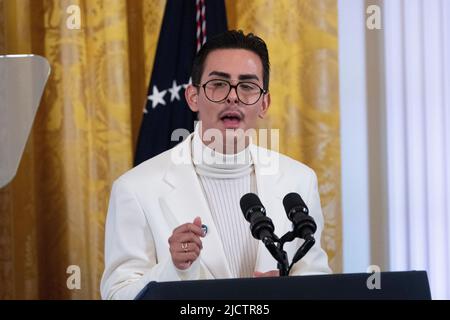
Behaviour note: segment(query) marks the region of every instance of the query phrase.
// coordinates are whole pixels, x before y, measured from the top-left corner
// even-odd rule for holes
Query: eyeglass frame
[[[202,85],[203,84],[193,84],[194,87],[202,87],[204,90],[205,95],[208,100],[214,103],[219,103],[224,101],[227,99],[233,88],[235,89],[236,95],[239,101],[245,105],[249,106],[254,105],[260,101],[261,97],[269,92],[268,90],[262,88],[257,84],[253,82],[247,81],[241,81],[234,85],[231,84],[228,80],[222,79],[210,79]],[[222,100],[215,101],[210,99],[206,93],[206,85],[213,81],[222,81],[228,83],[229,87],[229,91]],[[250,104],[243,102],[240,98],[238,93],[237,88],[241,83],[249,83],[253,85],[256,85],[260,90],[260,94],[258,98],[254,103]]]

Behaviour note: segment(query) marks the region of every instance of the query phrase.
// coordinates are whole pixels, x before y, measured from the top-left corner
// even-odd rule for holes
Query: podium
[[[368,282],[373,274],[365,273],[283,277],[271,278],[249,278],[167,282],[151,282],[141,291],[135,300],[328,300],[333,299],[346,300],[350,299],[355,300],[431,300],[431,295],[426,271],[409,271],[407,272],[382,272],[378,274],[380,282],[379,289],[369,289]]]
[[[34,55],[0,55],[0,189],[12,181],[15,176],[31,130],[34,119],[48,79],[50,74],[50,66],[48,62],[45,58]]]

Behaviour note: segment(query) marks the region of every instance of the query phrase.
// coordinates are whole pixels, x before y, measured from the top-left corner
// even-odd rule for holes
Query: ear
[[[264,119],[265,115],[266,115],[271,103],[271,99],[270,92],[264,95],[263,94],[263,99],[261,107],[259,113],[259,118]]]
[[[185,91],[185,98],[187,102],[189,107],[193,112],[197,112],[199,111],[198,104],[198,92],[199,92],[198,88],[191,84],[189,85],[188,85]]]

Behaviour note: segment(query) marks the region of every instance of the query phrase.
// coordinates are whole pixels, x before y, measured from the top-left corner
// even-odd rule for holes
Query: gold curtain
[[[103,268],[103,249],[104,223],[112,181],[131,166],[163,13],[166,0],[0,0],[0,54],[31,53],[42,55],[50,61],[52,72],[16,177],[8,186],[0,190],[0,299],[99,299],[99,283]],[[283,128],[281,150],[313,167],[317,171],[321,187],[322,203],[326,217],[324,244],[331,258],[331,263],[335,272],[341,271],[341,261],[339,125],[337,60],[336,1],[318,0],[292,1],[228,1],[226,3],[230,27],[253,31],[268,41],[273,71],[271,85],[273,103],[267,125],[274,128]],[[81,30],[70,30],[66,27],[67,9],[72,4],[81,6]],[[70,265],[79,266],[81,271],[81,290],[68,290],[66,282],[69,276],[66,271]]]
[[[322,239],[322,245],[326,250],[330,259],[330,265],[334,272],[342,272],[342,254],[340,174],[339,80],[338,69],[337,0],[279,0],[275,1],[259,0],[248,0],[244,1],[226,0],[229,29],[240,29],[257,34],[268,43],[271,66],[271,78],[270,87],[272,102],[267,118],[261,127],[280,129],[280,151],[312,167],[318,175],[321,202],[325,218],[325,229]]]

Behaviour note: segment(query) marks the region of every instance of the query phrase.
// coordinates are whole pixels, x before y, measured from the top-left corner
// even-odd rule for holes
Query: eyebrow
[[[238,80],[258,80],[259,82],[259,78],[254,74],[242,74],[238,76]],[[218,76],[224,78],[229,79],[231,78],[230,74],[223,72],[217,71],[213,71],[208,75],[211,76]]]

